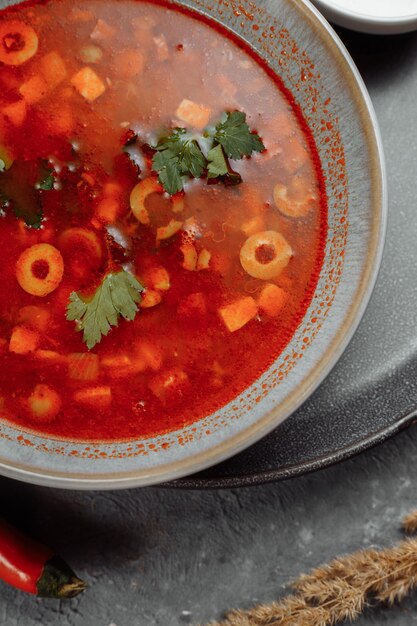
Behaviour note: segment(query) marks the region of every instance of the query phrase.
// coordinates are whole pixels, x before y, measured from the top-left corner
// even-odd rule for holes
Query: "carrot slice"
[[[259,306],[265,313],[271,317],[275,317],[279,315],[283,309],[288,299],[288,293],[280,287],[274,284],[267,284],[261,291],[258,302]]]
[[[208,123],[210,119],[212,111],[208,108],[187,99],[183,99],[177,109],[175,115],[183,122],[194,127],[199,130],[202,130]]]
[[[89,67],[84,67],[71,78],[71,83],[80,94],[82,96],[89,102],[93,102],[105,92],[106,86],[97,74]]]
[[[32,246],[24,251],[19,258],[16,265],[16,277],[20,285],[26,292],[36,296],[44,297],[56,289],[61,282],[64,270],[64,263],[60,252],[54,246],[44,243]]]
[[[15,66],[23,64],[35,55],[38,49],[38,37],[32,27],[18,20],[13,20],[0,23],[0,62],[9,65]]]
[[[11,122],[14,126],[18,127],[22,126],[25,121],[27,113],[27,107],[25,101],[22,99],[6,106],[2,108],[2,112],[3,116]]]
[[[38,332],[27,327],[23,326],[15,326],[12,332],[9,345],[9,351],[16,354],[26,354],[34,351],[38,347],[40,340],[40,336]]]
[[[256,302],[252,297],[248,296],[241,299],[219,309],[219,313],[225,325],[230,332],[234,332],[240,329],[244,326],[257,315],[258,309]]]

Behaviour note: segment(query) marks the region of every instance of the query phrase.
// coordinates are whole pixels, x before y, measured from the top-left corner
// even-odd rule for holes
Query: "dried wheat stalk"
[[[268,605],[262,605],[247,611],[231,611],[223,621],[214,623],[210,626],[333,626],[346,620],[355,620],[369,602],[378,602],[390,605],[402,600],[413,588],[417,587],[417,539],[408,538],[391,548],[383,550],[364,550],[335,560],[314,570],[307,575],[301,576],[292,586],[296,592],[279,601]],[[403,524],[404,528],[409,534],[417,532],[417,511],[407,516]]]

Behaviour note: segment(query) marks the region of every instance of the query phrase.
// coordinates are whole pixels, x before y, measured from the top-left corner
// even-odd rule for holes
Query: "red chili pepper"
[[[86,584],[78,578],[66,563],[49,549],[27,537],[0,519],[0,579],[20,590],[42,597],[57,598],[62,599],[74,597],[86,589]]]

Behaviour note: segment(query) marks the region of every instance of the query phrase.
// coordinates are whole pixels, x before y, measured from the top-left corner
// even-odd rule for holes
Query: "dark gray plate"
[[[379,119],[386,152],[389,192],[389,220],[386,246],[380,276],[368,310],[350,346],[335,369],[314,395],[292,416],[264,440],[228,461],[195,476],[178,481],[172,486],[202,488],[242,486],[286,478],[317,469],[347,458],[391,436],[417,419],[417,239],[417,34],[388,37],[352,34],[339,29],[339,33],[356,62],[369,90]]]

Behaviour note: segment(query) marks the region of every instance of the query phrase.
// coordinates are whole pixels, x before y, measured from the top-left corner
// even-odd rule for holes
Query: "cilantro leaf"
[[[218,144],[210,150],[207,156],[208,162],[208,179],[214,179],[227,174],[229,169],[223,149],[221,145]]]
[[[204,173],[206,166],[206,160],[197,141],[189,136],[186,130],[182,128],[175,128],[171,134],[160,139],[155,149],[156,153],[153,158],[152,165],[153,170],[158,173],[160,182],[168,193],[172,195],[182,190],[183,186],[182,176],[190,176],[196,178],[200,178]]]
[[[234,185],[240,184],[242,181],[240,174],[232,170],[221,145],[218,144],[210,150],[207,156],[208,162],[208,180],[220,178],[225,184]]]
[[[47,160],[41,160],[39,168],[38,180],[35,185],[35,189],[40,190],[48,191],[53,189],[55,180],[54,173],[54,169]]]
[[[113,326],[118,326],[120,316],[129,321],[133,321],[138,311],[138,305],[141,301],[142,286],[133,275],[125,270],[119,272],[107,274],[91,298],[86,298],[75,292],[71,293],[67,310],[67,321],[78,321],[78,330],[83,331],[83,339],[89,350],[101,341],[102,337],[107,335]]]
[[[217,124],[214,136],[215,141],[221,144],[227,156],[232,159],[240,159],[244,156],[250,156],[253,151],[262,152],[265,147],[258,135],[251,132],[246,121],[246,114],[239,111],[228,112],[225,122]]]

